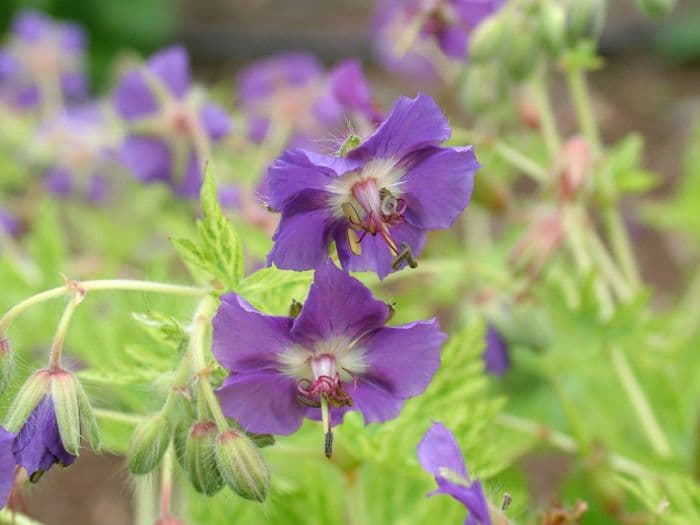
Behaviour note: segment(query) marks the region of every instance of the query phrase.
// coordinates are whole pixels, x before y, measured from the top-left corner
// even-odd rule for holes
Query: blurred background
[[[397,94],[413,95],[417,88],[383,73],[373,61],[372,46],[368,34],[374,1],[368,0],[102,0],[95,2],[71,0],[35,1],[3,0],[0,4],[0,32],[5,33],[15,12],[24,6],[39,9],[55,17],[80,23],[89,35],[89,71],[94,89],[99,92],[116,74],[114,68],[121,54],[135,52],[144,56],[168,44],[181,41],[190,50],[197,75],[232,94],[235,69],[258,58],[292,49],[314,52],[328,65],[350,55],[362,59],[380,101],[386,107]],[[700,1],[680,0],[671,18],[653,22],[639,14],[630,1],[614,0],[609,3],[609,16],[602,42],[602,53],[609,64],[602,71],[591,75],[592,87],[606,140],[616,141],[632,130],[640,131],[648,144],[646,164],[664,179],[657,191],[661,196],[669,191],[680,174],[681,153],[692,125],[700,114]],[[33,501],[43,501],[32,510],[37,519],[51,523],[123,525],[130,523],[130,488],[120,459],[108,456],[85,457],[72,468],[61,472],[51,471],[44,482],[34,488]],[[658,286],[662,300],[682,287],[681,274],[659,238],[651,231],[643,230],[637,238],[644,276]],[[570,109],[562,102],[556,109],[564,123],[575,121]],[[554,483],[544,471],[542,492]]]

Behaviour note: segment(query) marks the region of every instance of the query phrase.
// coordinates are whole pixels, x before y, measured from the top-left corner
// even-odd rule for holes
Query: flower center
[[[191,111],[186,107],[178,103],[168,104],[166,112],[167,126],[168,130],[182,136],[191,136],[195,133],[196,123],[195,118]]]
[[[313,381],[305,378],[298,380],[297,387],[299,394],[297,398],[300,403],[312,407],[320,407],[322,402],[322,397],[327,402],[329,406],[334,408],[352,405],[352,400],[348,393],[344,390],[340,376],[336,369],[336,359],[334,355],[330,354],[320,354],[309,357],[309,362],[313,376]]]
[[[391,190],[385,187],[380,188],[376,178],[371,177],[361,179],[352,186],[350,190],[353,199],[343,202],[341,206],[344,215],[352,227],[347,230],[348,243],[353,254],[361,256],[361,243],[367,233],[373,236],[379,235],[385,242],[390,252],[395,258],[393,265],[396,270],[406,260],[412,268],[416,264],[411,253],[410,247],[405,243],[398,245],[391,235],[389,228],[403,222],[407,203],[404,199],[393,194]],[[362,231],[361,237],[357,237],[357,231]]]

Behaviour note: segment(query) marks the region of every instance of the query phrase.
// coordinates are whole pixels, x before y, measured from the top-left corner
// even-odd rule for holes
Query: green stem
[[[36,305],[65,295],[78,287],[86,292],[88,291],[109,290],[136,291],[179,295],[191,297],[200,297],[209,293],[209,289],[165,283],[122,279],[112,279],[108,280],[98,280],[69,283],[63,286],[44,291],[28,298],[10,308],[0,320],[0,337],[4,336],[12,323],[27,310]]]
[[[170,443],[163,458],[161,469],[160,505],[160,514],[161,518],[166,518],[170,516],[173,487],[173,469],[175,457],[172,443]]]
[[[547,182],[548,176],[546,169],[524,154],[501,141],[496,141],[493,146],[494,150],[502,159],[532,178],[537,182],[542,184]]]
[[[67,303],[57,328],[51,348],[48,366],[49,370],[59,370],[61,367],[61,357],[68,326],[73,315],[77,307],[82,301],[84,297],[84,293],[78,289]]]
[[[640,274],[628,234],[621,214],[614,203],[606,204],[603,210],[603,219],[607,228],[613,252],[632,288],[637,289],[641,282]]]
[[[568,453],[575,454],[581,450],[577,444],[575,439],[568,435],[536,422],[505,413],[501,413],[496,416],[495,423],[505,428],[519,431],[523,433],[528,434],[558,449]],[[621,473],[636,477],[653,477],[653,473],[645,467],[625,457],[615,454],[610,454],[609,458],[610,464],[614,469]]]
[[[556,121],[547,84],[547,72],[545,68],[541,68],[533,77],[531,84],[532,91],[538,110],[542,134],[551,158],[561,150],[561,140]]]
[[[598,158],[602,152],[602,144],[589,93],[584,72],[579,69],[567,69],[566,76],[572,101],[579,125],[584,136],[591,147],[594,159]]]
[[[616,346],[611,353],[613,368],[629,400],[632,405],[643,430],[652,447],[658,456],[666,458],[672,456],[672,449],[660,425],[657,420],[652,408],[623,351]]]
[[[616,265],[605,246],[594,229],[590,225],[590,221],[588,221],[589,226],[584,233],[592,256],[598,264],[598,267],[606,277],[609,283],[621,301],[626,302],[632,298],[633,294],[632,290],[625,277]]]
[[[193,370],[197,378],[199,393],[205,399],[220,433],[227,431],[229,429],[229,425],[222,411],[208,378],[208,370],[205,357],[205,343],[207,328],[210,323],[211,317],[216,306],[213,298],[207,297],[200,302],[195,313],[190,342],[190,350]]]
[[[143,419],[143,417],[138,415],[123,413],[105,409],[93,408],[93,413],[96,418],[107,421],[111,421],[136,427]]]

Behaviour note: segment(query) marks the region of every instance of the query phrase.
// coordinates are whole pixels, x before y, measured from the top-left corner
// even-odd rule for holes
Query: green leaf
[[[223,289],[229,290],[236,289],[244,274],[243,248],[240,237],[229,220],[225,217],[219,204],[216,184],[210,166],[206,170],[203,184],[201,190],[201,204],[203,219],[197,222],[198,239],[194,241],[180,238],[172,240],[175,246],[184,261],[192,270],[194,274],[200,274]]]

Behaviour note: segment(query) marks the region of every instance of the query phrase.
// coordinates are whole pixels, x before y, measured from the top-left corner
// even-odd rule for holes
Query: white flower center
[[[369,367],[364,360],[365,349],[357,347],[347,337],[334,337],[316,343],[312,349],[307,348],[300,345],[295,345],[280,353],[278,358],[281,372],[295,380],[306,379],[312,381],[321,376],[334,378],[337,372],[342,382],[352,381],[353,376],[364,373]]]

